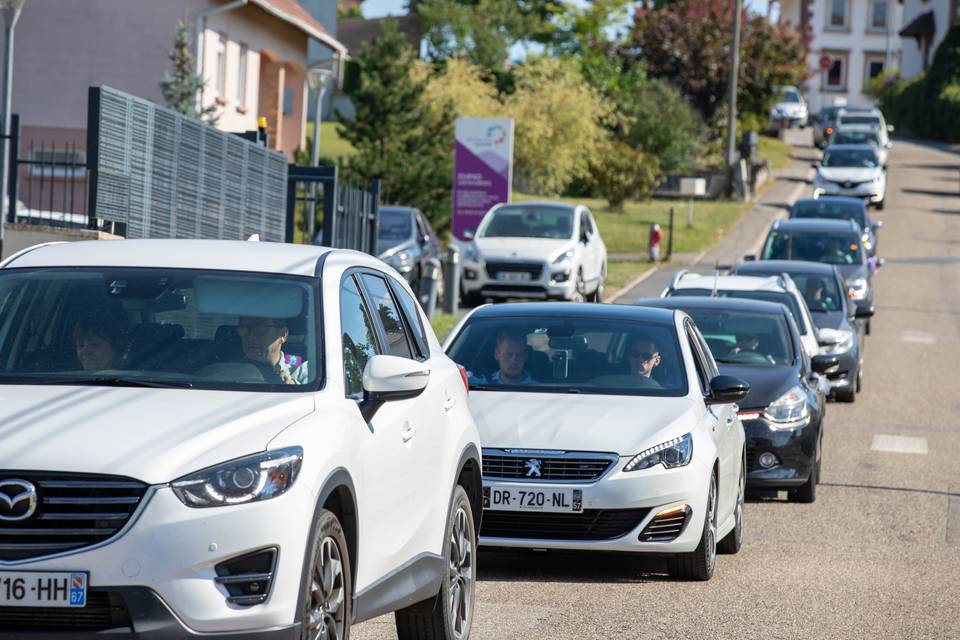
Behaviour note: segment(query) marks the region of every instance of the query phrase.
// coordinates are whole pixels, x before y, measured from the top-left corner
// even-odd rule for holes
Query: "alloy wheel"
[[[585,283],[583,277],[582,270],[577,275],[572,301],[577,302],[585,302],[585,297],[584,291]]]
[[[334,538],[327,536],[321,543],[312,572],[310,591],[310,607],[305,622],[308,629],[308,637],[312,640],[340,640],[345,635],[345,594],[342,555]]]
[[[707,512],[706,516],[708,521],[706,534],[707,538],[705,542],[706,562],[710,573],[712,573],[716,561],[717,543],[717,535],[716,508],[717,504],[716,485],[716,481],[715,477],[711,477],[708,499]]]
[[[448,605],[454,638],[465,638],[471,626],[473,593],[475,587],[474,568],[474,548],[473,531],[466,513],[463,508],[459,508],[456,513],[451,531],[449,563],[449,600]]]

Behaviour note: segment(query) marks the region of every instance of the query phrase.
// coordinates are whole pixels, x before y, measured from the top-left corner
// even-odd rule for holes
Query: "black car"
[[[760,258],[764,260],[797,260],[836,265],[843,276],[849,297],[864,315],[872,315],[874,298],[874,292],[872,279],[874,271],[882,264],[882,259],[875,257],[869,258],[863,245],[860,226],[850,220],[804,219],[776,220],[768,232]],[[870,319],[865,320],[866,334],[870,333]]]
[[[781,304],[728,298],[681,297],[637,300],[636,305],[682,310],[691,316],[710,348],[721,374],[734,376],[748,382],[751,390],[741,404],[738,413],[743,423],[746,437],[747,488],[767,490],[787,489],[790,501],[814,502],[820,474],[825,408],[825,399],[819,375],[837,365],[837,356],[818,355],[811,359],[805,355],[795,323],[788,309]]]
[[[767,276],[785,273],[792,278],[803,295],[816,327],[822,354],[835,355],[839,358],[839,367],[827,374],[832,396],[840,401],[853,403],[862,386],[862,370],[864,343],[863,333],[857,318],[867,319],[873,312],[868,309],[859,309],[849,300],[843,278],[835,265],[801,261],[764,260],[737,264],[732,267],[731,273],[736,275]]]
[[[420,284],[429,259],[441,260],[441,243],[423,214],[415,208],[400,206],[382,206],[379,210],[377,256],[405,277],[413,289],[422,295]],[[422,303],[427,302],[421,298]]]
[[[814,218],[852,220],[859,225],[863,233],[862,237],[863,245],[870,257],[876,255],[877,247],[877,237],[876,232],[882,225],[882,221],[872,219],[865,203],[862,199],[838,196],[822,196],[818,198],[808,198],[797,200],[791,208],[789,217],[801,219],[806,218]]]
[[[836,116],[842,107],[836,106],[823,107],[817,114],[812,117],[813,122],[814,142],[817,147],[823,149],[828,145],[831,137],[836,127]]]

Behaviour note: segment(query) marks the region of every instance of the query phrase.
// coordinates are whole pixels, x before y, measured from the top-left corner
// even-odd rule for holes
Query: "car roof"
[[[732,291],[758,291],[787,292],[787,287],[779,276],[769,276],[705,275],[693,273],[687,273],[679,275],[671,285],[673,289],[700,289]]]
[[[859,198],[848,197],[844,196],[821,196],[817,198],[802,198],[795,201],[792,209],[797,206],[803,204],[811,204],[821,202],[843,204],[857,205],[866,210],[866,206],[863,200]]]
[[[40,245],[20,253],[4,263],[5,268],[68,267],[128,267],[240,271],[315,276],[321,258],[333,257],[352,264],[383,268],[383,264],[368,254],[352,251],[319,246],[281,243],[215,240],[163,239],[122,239],[55,243]]]
[[[590,304],[567,302],[523,302],[480,306],[470,315],[470,319],[487,318],[520,317],[553,319],[562,318],[604,318],[612,320],[627,320],[669,325],[674,325],[674,312],[662,309],[644,309],[629,305],[611,304]]]
[[[379,209],[380,212],[412,212],[414,209],[414,207],[407,206],[393,205],[388,205],[386,206],[380,206]]]
[[[824,218],[791,218],[787,219],[781,219],[774,222],[772,229],[780,231],[791,231],[812,233],[821,232],[827,233],[840,232],[855,232],[859,233],[859,227],[855,221],[848,219]]]
[[[497,210],[510,207],[527,206],[532,206],[551,207],[572,210],[584,205],[564,202],[552,201],[522,201],[518,202],[514,202],[504,203],[496,207]]]
[[[760,260],[738,263],[732,268],[742,274],[748,274],[752,272],[761,274],[786,272],[788,275],[793,273],[802,274],[829,275],[834,273],[835,265],[815,262],[794,260]]]
[[[782,315],[789,313],[789,309],[785,305],[774,302],[728,297],[684,297],[654,298],[642,298],[636,300],[631,304],[651,308],[660,308],[680,310],[690,309],[705,309],[764,313]]]

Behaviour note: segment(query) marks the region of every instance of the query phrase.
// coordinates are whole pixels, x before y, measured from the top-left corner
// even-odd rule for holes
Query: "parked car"
[[[0,591],[0,630],[23,637],[60,637],[64,629],[113,638],[346,638],[351,624],[395,610],[399,638],[464,638],[469,633],[475,597],[475,543],[481,504],[479,436],[467,405],[466,377],[444,353],[406,283],[376,258],[352,251],[273,243],[179,240],[123,240],[45,245],[23,251],[0,265],[0,389],[0,470],[0,559],[5,583],[24,587]]]
[[[815,198],[824,195],[847,196],[861,198],[880,209],[885,207],[886,172],[885,166],[880,163],[877,152],[873,146],[868,144],[852,145],[837,145],[831,144],[824,153],[823,160],[812,165],[817,169],[813,184]]]
[[[791,86],[786,86],[781,88],[776,102],[771,109],[770,115],[774,128],[778,128],[785,121],[788,128],[798,127],[803,128],[807,126],[809,113],[807,104],[798,88]]]
[[[863,363],[865,340],[858,319],[866,320],[874,313],[869,309],[860,309],[849,299],[843,277],[836,265],[825,264],[795,260],[763,260],[736,264],[730,272],[737,275],[768,276],[783,273],[789,275],[803,294],[817,330],[820,353],[824,355],[836,355],[839,359],[838,366],[827,373],[826,377],[833,397],[842,402],[854,402],[857,394],[862,390]]]
[[[465,302],[472,307],[486,299],[525,298],[602,301],[607,267],[607,251],[592,215],[585,206],[553,202],[529,202],[495,206],[486,214],[469,242],[464,246],[462,263],[463,277],[461,288]]]
[[[466,317],[444,344],[449,355],[468,370],[471,382],[470,404],[483,440],[484,507],[480,541],[482,546],[666,554],[670,574],[681,579],[708,580],[714,573],[716,552],[737,553],[743,532],[744,436],[734,405],[746,396],[749,385],[738,379],[720,375],[700,333],[684,313],[619,305],[591,305],[560,303],[523,303],[480,307]]]
[[[885,129],[865,125],[843,124],[835,131],[830,141],[830,145],[867,144],[872,145],[876,152],[881,166],[886,166],[889,152],[892,145]]]
[[[822,196],[818,198],[806,198],[797,200],[791,208],[789,217],[798,219],[815,218],[850,220],[854,221],[860,228],[862,232],[862,244],[869,257],[876,255],[878,243],[877,232],[883,225],[882,221],[873,219],[870,214],[863,200],[856,198],[833,196]]]
[[[818,375],[836,365],[838,357],[821,355],[808,359],[803,352],[793,317],[783,305],[738,299],[682,297],[638,300],[635,304],[678,310],[692,318],[713,354],[721,375],[733,376],[749,383],[750,391],[739,404],[738,414],[744,425],[746,441],[747,487],[761,489],[787,489],[790,500],[809,503],[815,501],[822,459],[825,401]]]
[[[838,106],[823,107],[815,116],[813,129],[814,141],[815,146],[822,149],[828,145],[835,128],[836,114],[844,107]]]
[[[852,125],[866,125],[877,129],[881,129],[886,133],[891,133],[895,130],[893,126],[887,124],[882,112],[878,109],[874,107],[863,107],[859,108],[851,107],[845,107],[837,113],[836,124],[838,128],[843,126]]]
[[[811,357],[819,353],[819,346],[813,321],[802,294],[790,278],[781,274],[771,277],[765,277],[720,275],[708,276],[680,270],[675,276],[670,285],[661,293],[661,297],[687,296],[704,297],[728,297],[767,301],[783,304],[789,309],[796,321],[805,352]]]
[[[861,231],[858,225],[850,220],[800,219],[776,220],[768,232],[761,255],[762,260],[797,260],[836,265],[844,278],[849,298],[853,301],[861,314],[872,315],[874,295],[872,278],[874,271],[884,263],[881,257],[868,258],[862,243]],[[870,333],[870,319],[865,320],[866,334]]]
[[[428,267],[428,260],[442,261],[442,248],[440,240],[423,214],[413,207],[385,206],[379,208],[377,253],[379,258],[398,271],[421,298],[421,302],[426,307],[426,302],[421,293],[422,278]],[[442,270],[441,281],[438,291],[442,290]]]

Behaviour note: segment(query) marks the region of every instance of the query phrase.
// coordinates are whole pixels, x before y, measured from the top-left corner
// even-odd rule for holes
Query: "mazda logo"
[[[37,494],[35,486],[29,481],[14,479],[0,481],[0,521],[16,522],[28,519],[35,513],[37,505]]]
[[[525,462],[525,466],[527,470],[526,477],[541,477],[541,461],[537,459],[530,459]]]

